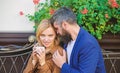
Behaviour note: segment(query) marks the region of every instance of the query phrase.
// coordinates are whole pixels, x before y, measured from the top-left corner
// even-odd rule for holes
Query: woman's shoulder
[[[54,48],[57,50],[62,50],[64,49],[60,46],[55,46]]]

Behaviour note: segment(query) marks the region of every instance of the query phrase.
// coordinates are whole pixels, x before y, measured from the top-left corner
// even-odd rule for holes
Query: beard
[[[63,29],[62,28],[62,33],[64,34],[60,35],[59,34],[60,42],[64,44],[68,44],[68,41],[69,43],[72,39],[71,36],[68,32]]]

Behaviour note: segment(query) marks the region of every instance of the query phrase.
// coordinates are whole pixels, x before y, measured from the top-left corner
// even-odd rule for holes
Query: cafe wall
[[[21,33],[26,32],[24,33],[28,32],[32,32],[34,31],[33,27],[34,23],[29,21],[27,17],[25,16],[30,13],[31,14],[35,13],[34,12],[34,5],[33,0],[0,0],[0,32],[13,32],[11,33],[16,32],[23,32]]]

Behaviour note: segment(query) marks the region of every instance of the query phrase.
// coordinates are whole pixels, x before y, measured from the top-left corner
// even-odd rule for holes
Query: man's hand
[[[52,59],[57,66],[61,68],[62,68],[62,66],[66,61],[66,53],[64,49],[63,52],[63,56],[61,56],[59,52],[58,53],[58,49],[53,55],[53,59]]]

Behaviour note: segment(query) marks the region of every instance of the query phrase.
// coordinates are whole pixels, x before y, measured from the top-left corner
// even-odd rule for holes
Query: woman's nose
[[[47,41],[50,39],[47,37],[46,36],[44,40]]]

